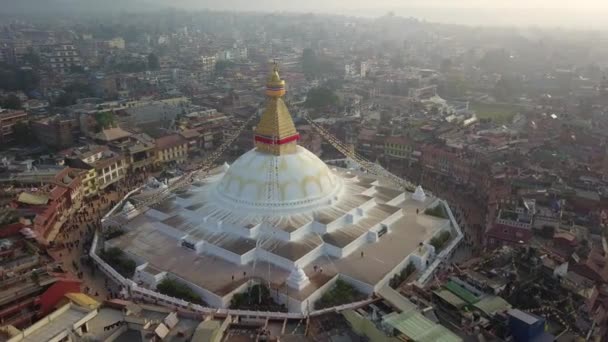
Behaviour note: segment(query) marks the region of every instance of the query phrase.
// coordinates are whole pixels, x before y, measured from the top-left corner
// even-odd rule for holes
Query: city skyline
[[[608,25],[604,19],[608,14],[608,3],[600,0],[564,1],[537,0],[495,1],[470,0],[466,1],[448,0],[423,1],[419,0],[406,1],[388,0],[373,1],[361,0],[354,1],[338,0],[323,1],[315,0],[299,3],[274,0],[265,0],[253,2],[242,0],[228,0],[224,1],[210,0],[143,0],[107,1],[102,4],[91,0],[25,0],[17,2],[6,2],[0,12],[16,12],[21,13],[25,11],[37,12],[52,11],[68,13],[72,11],[85,12],[153,11],[171,8],[186,10],[246,11],[265,12],[283,12],[335,14],[351,16],[378,17],[390,12],[400,16],[411,17],[427,21],[452,24],[496,26],[526,26],[559,27],[582,29],[607,29]]]

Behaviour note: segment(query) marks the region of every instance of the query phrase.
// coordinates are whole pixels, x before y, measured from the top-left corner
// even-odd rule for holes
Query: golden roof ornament
[[[275,61],[273,68],[268,77],[266,88],[267,102],[266,107],[255,130],[254,139],[257,151],[279,155],[293,153],[297,151],[297,141],[300,137],[296,129],[289,111],[282,98],[285,93],[285,81],[280,78],[278,65]]]

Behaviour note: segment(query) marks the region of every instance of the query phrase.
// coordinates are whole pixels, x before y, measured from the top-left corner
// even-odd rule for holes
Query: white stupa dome
[[[315,155],[301,146],[297,146],[297,152],[288,154],[275,155],[259,151],[255,148],[244,154],[232,164],[216,187],[214,195],[218,200],[232,205],[237,208],[241,207],[263,209],[270,208],[278,212],[306,210],[313,208],[331,204],[331,199],[339,193],[342,187],[342,180],[338,177]]]

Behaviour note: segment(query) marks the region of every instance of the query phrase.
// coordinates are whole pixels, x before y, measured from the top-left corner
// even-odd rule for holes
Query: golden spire
[[[272,70],[268,77],[266,89],[266,94],[268,97],[266,108],[254,133],[254,137],[256,150],[277,155],[292,153],[296,152],[297,142],[299,137],[290,114],[282,98],[285,93],[285,81],[280,78],[278,66],[275,61]]]

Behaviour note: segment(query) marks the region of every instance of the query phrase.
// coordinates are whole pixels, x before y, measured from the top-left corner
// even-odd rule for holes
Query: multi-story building
[[[179,133],[182,137],[188,141],[188,150],[190,153],[199,151],[200,150],[202,145],[203,145],[204,137],[200,132],[195,129],[184,129],[186,130],[181,130]]]
[[[63,118],[59,116],[55,116],[34,121],[31,124],[31,128],[38,141],[46,145],[57,148],[65,148],[71,146],[74,140],[74,130],[77,129],[76,120],[67,118]]]
[[[451,177],[455,182],[464,184],[468,183],[473,174],[472,172],[475,161],[465,157],[465,151],[458,149],[453,149],[440,145],[428,144],[421,147],[421,159],[420,161],[425,170],[442,176]]]
[[[206,73],[210,73],[214,71],[217,59],[216,56],[212,55],[204,55],[200,57],[199,62],[202,68],[202,71]]]
[[[81,66],[82,63],[79,52],[73,44],[66,43],[64,44],[57,44],[44,47],[42,54],[43,59],[51,69],[52,71],[63,74],[70,72],[71,68],[77,66]]]
[[[392,159],[403,160],[415,160],[413,155],[414,149],[415,144],[406,137],[398,136],[391,136],[386,139],[384,145],[384,152],[385,156]]]
[[[532,216],[523,208],[518,208],[514,210],[510,210],[504,209],[499,211],[496,221],[487,230],[484,238],[487,246],[491,248],[497,248],[506,245],[520,245],[527,244],[533,236],[532,227]]]
[[[28,115],[25,111],[17,110],[4,110],[0,109],[0,144],[4,144],[12,142],[14,139],[14,132],[13,128],[15,124],[27,120]]]
[[[84,197],[95,196],[100,191],[124,178],[128,167],[128,162],[124,155],[112,151],[106,146],[86,146],[78,148],[69,149],[61,153],[66,159],[66,163],[72,167],[87,170],[83,178]]]
[[[139,170],[153,165],[156,159],[155,148],[156,146],[155,139],[144,133],[139,133],[137,134],[132,134],[125,139],[121,139],[110,143],[109,146],[115,151],[123,154],[128,162],[131,170]]]
[[[165,163],[174,162],[179,163],[183,162],[187,159],[188,147],[188,141],[179,134],[173,134],[165,136],[156,139],[156,163]]]
[[[111,49],[125,49],[125,40],[121,37],[116,37],[107,41],[106,40],[107,46]]]
[[[83,174],[82,170],[67,167],[60,170],[51,177],[41,177],[37,183],[35,178],[20,178],[19,184],[29,184],[37,186],[36,191],[32,191],[22,192],[13,203],[13,207],[19,210],[22,216],[33,218],[33,230],[36,234],[36,237],[40,242],[47,243],[53,240],[58,231],[61,226],[80,206],[83,195],[83,190],[81,181]],[[40,186],[41,183],[45,185]]]

